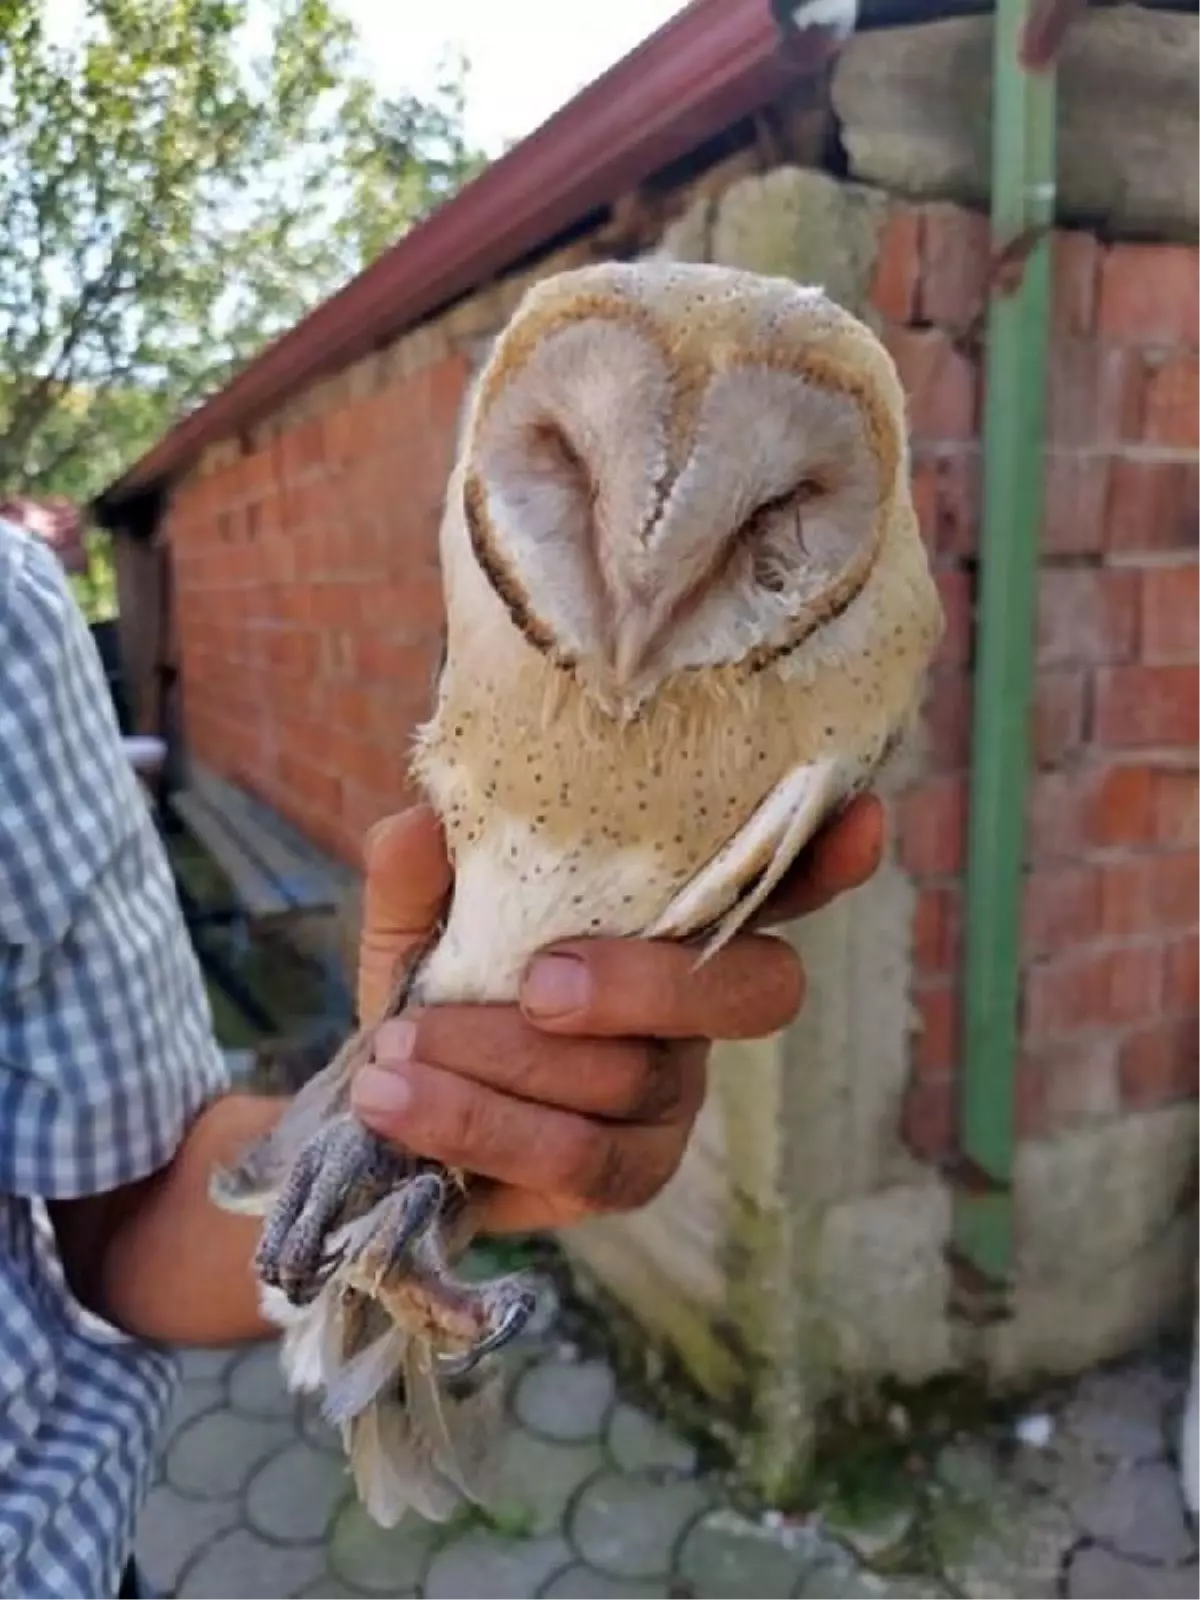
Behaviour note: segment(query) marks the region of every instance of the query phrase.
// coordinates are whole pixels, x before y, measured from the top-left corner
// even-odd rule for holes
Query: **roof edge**
[[[92,509],[102,525],[121,525],[123,507],[184,470],[209,444],[245,430],[312,381],[386,342],[510,267],[727,126],[759,108],[822,66],[836,44],[836,30],[817,25],[798,33],[777,0],[694,0],[367,268],[249,362],[229,384],[175,424],[151,449],[93,501]]]

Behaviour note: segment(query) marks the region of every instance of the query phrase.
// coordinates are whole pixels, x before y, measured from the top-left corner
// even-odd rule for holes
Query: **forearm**
[[[208,1197],[210,1172],[277,1121],[285,1100],[232,1093],[213,1103],[194,1121],[173,1161],[162,1172],[115,1194],[55,1205],[53,1215],[67,1276],[81,1301],[117,1328],[148,1339],[189,1344],[215,1344],[255,1338],[273,1330],[261,1315],[252,1261],[261,1225],[260,1219],[220,1211]]]

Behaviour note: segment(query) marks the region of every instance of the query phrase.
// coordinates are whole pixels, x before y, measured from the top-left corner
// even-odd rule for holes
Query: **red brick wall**
[[[1180,247],[1100,243],[1087,234],[1062,232],[1054,240],[1054,316],[1048,413],[1048,456],[1039,597],[1038,668],[1023,942],[1023,1052],[1019,1070],[1019,1120],[1023,1135],[1051,1132],[1123,1107],[1155,1105],[1197,1092],[1197,251]],[[949,1148],[959,1059],[964,856],[971,711],[971,653],[980,495],[979,425],[983,398],[978,313],[983,301],[989,230],[982,218],[949,206],[896,209],[886,234],[872,294],[911,398],[916,496],[950,623],[928,701],[929,770],[897,806],[898,851],[920,891],[914,927],[915,995],[920,1022],[906,1120],[912,1145],[932,1157]]]
[[[358,861],[362,836],[370,824],[407,796],[407,739],[426,711],[439,648],[442,609],[435,540],[456,421],[469,369],[462,355],[454,355],[288,429],[265,445],[186,483],[174,497],[167,529],[174,558],[186,728],[191,754],[279,808],[320,845],[350,862]]]

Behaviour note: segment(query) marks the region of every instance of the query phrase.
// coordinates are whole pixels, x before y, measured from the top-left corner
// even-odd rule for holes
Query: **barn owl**
[[[432,717],[416,738],[415,772],[442,820],[456,876],[444,922],[402,981],[392,1007],[515,1000],[524,967],[537,950],[564,937],[637,935],[693,941],[701,961],[751,918],[822,823],[869,780],[912,716],[943,619],[910,499],[903,391],[889,356],[869,330],[814,289],[719,267],[650,260],[569,271],[533,287],[493,349],[472,396],[440,530],[447,645]],[[471,1235],[474,1181],[383,1145],[349,1111],[348,1080],[372,1049],[365,1030],[296,1099],[276,1130],[214,1185],[218,1202],[267,1214],[256,1266],[285,1334],[283,1359],[293,1386],[319,1390],[346,1443],[362,1500],[387,1525],[411,1506],[435,1519],[485,1491],[497,1391],[491,1354],[524,1327],[535,1302],[521,1277],[468,1284],[450,1265]]]

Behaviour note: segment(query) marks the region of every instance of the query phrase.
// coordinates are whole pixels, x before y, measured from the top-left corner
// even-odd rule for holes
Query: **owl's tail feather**
[[[466,1500],[484,1504],[491,1496],[491,1476],[502,1419],[502,1385],[499,1372],[478,1368],[466,1379],[444,1382],[437,1374],[430,1346],[415,1336],[405,1336],[400,1375],[361,1412],[343,1425],[343,1435],[360,1498],[371,1516],[384,1527],[394,1526],[409,1509],[433,1521],[447,1521]]]

